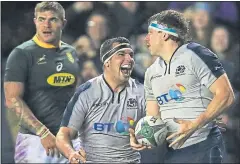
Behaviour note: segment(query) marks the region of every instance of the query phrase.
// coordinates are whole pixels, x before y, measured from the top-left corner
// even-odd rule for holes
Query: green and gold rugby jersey
[[[63,42],[59,42],[59,47],[55,47],[52,45],[42,42],[34,35],[33,39],[29,40],[18,46],[12,51],[7,61],[6,68],[5,77],[5,81],[9,81],[22,82],[25,86],[25,90],[24,94],[23,99],[27,104],[33,113],[43,124],[47,126],[54,135],[58,132],[65,107],[73,94],[75,90],[79,68],[78,61],[75,49],[71,46]],[[27,129],[20,123],[20,132],[25,133],[32,133]]]

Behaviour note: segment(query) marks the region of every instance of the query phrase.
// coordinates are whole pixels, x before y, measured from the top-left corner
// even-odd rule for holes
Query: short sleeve
[[[148,68],[145,74],[144,85],[145,97],[146,101],[152,101],[157,99],[154,97],[154,96],[151,83],[150,80],[149,70]]]
[[[28,71],[28,60],[25,53],[24,54],[24,50],[16,48],[10,53],[10,54],[8,58],[6,63],[5,74],[4,81],[10,81],[23,82],[23,84],[26,80]]]
[[[90,81],[79,86],[77,90],[74,95],[69,102],[65,110],[61,124],[62,127],[69,127],[74,129],[77,131],[79,131],[82,126],[83,122],[88,110],[88,102],[86,94],[89,91],[87,90],[91,85]]]
[[[216,80],[222,75],[225,73],[225,70],[224,70],[222,65],[217,56],[213,52],[206,48],[196,43],[190,43],[187,47],[193,51],[194,52],[192,56],[191,57],[192,68],[195,74],[198,78],[200,81],[200,83],[208,88],[213,84],[215,80]]]
[[[139,88],[138,88],[140,100],[140,104],[141,114],[141,118],[145,116],[146,116],[146,101],[145,97],[144,88],[143,84],[140,84],[138,81]]]

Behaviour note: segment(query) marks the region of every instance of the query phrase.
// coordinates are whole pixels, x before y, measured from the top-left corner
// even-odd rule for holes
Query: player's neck
[[[167,43],[164,47],[163,45],[164,48],[160,55],[165,62],[168,63],[169,63],[171,59],[174,54],[174,53],[179,46],[178,44],[174,42],[169,42],[171,43]]]
[[[56,40],[50,43],[44,42],[42,38],[37,34],[36,35],[37,39],[44,44],[51,45],[55,47],[59,47],[60,45],[60,39],[56,39]]]
[[[113,91],[118,93],[123,90],[124,87],[125,89],[126,85],[126,81],[125,83],[121,83],[116,79],[115,79],[110,75],[106,73],[104,73],[104,77],[106,81],[109,86]]]

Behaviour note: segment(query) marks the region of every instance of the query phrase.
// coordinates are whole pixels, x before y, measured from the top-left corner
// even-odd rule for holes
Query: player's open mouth
[[[50,31],[44,31],[43,34],[47,36],[52,35],[52,32]]]
[[[122,67],[120,68],[122,73],[125,75],[130,75],[130,73],[132,69],[132,65],[130,64],[125,64],[120,66]]]

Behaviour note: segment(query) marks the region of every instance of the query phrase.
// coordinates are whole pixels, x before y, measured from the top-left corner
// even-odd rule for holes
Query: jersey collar
[[[171,58],[169,63],[170,63],[177,57],[182,54],[184,50],[184,46],[185,44],[181,45],[174,51],[174,52]]]
[[[175,60],[177,57],[183,53],[184,53],[184,49],[185,45],[184,47],[185,44],[184,44],[180,46],[173,52],[173,55],[172,55],[168,64],[165,62],[163,58],[159,57],[156,59],[156,63],[157,61],[159,63],[161,67],[165,68],[167,64],[168,65],[172,63],[171,62]]]
[[[36,34],[32,39],[38,46],[45,48],[59,48],[51,44],[43,42],[44,41],[39,40],[39,38],[37,36]],[[59,41],[59,47],[61,47],[61,45],[62,41]]]

